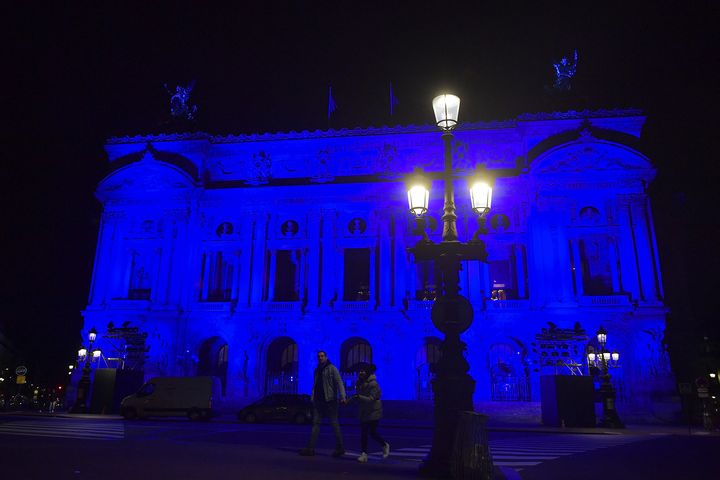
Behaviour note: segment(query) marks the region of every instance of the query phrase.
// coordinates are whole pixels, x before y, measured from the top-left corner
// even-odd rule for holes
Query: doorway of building
[[[435,375],[437,363],[439,362],[441,355],[440,345],[442,340],[436,337],[426,337],[423,344],[416,354],[416,369],[417,373],[416,388],[416,398],[419,400],[431,400],[433,395],[432,388],[432,381]]]
[[[228,356],[228,346],[226,341],[217,335],[204,341],[199,348],[197,374],[199,376],[212,376],[218,378],[221,384],[222,396],[226,396],[227,380]]]
[[[268,347],[266,359],[266,369],[265,394],[278,393],[287,393],[296,394],[298,391],[298,347],[296,342],[288,337],[281,337],[272,341]]]
[[[341,352],[340,373],[344,383],[347,395],[354,394],[355,386],[357,379],[357,368],[359,363],[372,363],[372,349],[370,343],[365,339],[358,337],[353,337],[344,341],[341,347]]]
[[[491,401],[530,401],[529,380],[524,364],[523,350],[517,346],[509,343],[498,343],[491,346],[489,353],[489,363],[491,382]]]

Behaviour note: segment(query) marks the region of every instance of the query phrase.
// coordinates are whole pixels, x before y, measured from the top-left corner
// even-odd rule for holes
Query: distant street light
[[[84,413],[88,411],[87,402],[91,385],[90,372],[91,374],[91,364],[99,359],[102,354],[100,349],[93,349],[93,344],[97,337],[97,331],[93,327],[88,333],[89,348],[81,347],[78,351],[78,362],[85,362],[82,371],[82,375],[78,383],[77,396],[75,403],[71,410],[74,413]],[[89,350],[92,355],[87,355]],[[70,370],[72,370],[72,366],[69,366]]]
[[[618,415],[615,405],[615,401],[616,393],[610,379],[609,368],[617,368],[620,354],[616,351],[611,351],[606,349],[607,337],[607,331],[601,326],[597,333],[597,338],[599,346],[599,352],[589,352],[587,355],[588,367],[591,372],[594,371],[599,373],[600,383],[599,392],[602,400],[603,410],[603,417],[598,425],[607,428],[625,428]]]

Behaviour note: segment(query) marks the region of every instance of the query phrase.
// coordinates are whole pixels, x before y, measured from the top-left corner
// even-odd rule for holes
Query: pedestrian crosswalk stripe
[[[123,438],[123,434],[114,433],[92,432],[69,432],[57,431],[50,429],[28,429],[21,427],[9,428],[0,429],[0,434],[9,433],[11,432],[20,434],[33,435],[37,433],[47,433],[59,436],[70,437],[87,437],[110,438]]]
[[[87,419],[75,420],[49,418],[42,421],[34,420],[18,420],[0,424],[0,435],[5,435],[45,437],[104,440],[116,440],[124,438],[125,432],[123,424],[118,422],[113,423],[107,422],[93,422]]]
[[[642,437],[619,436],[589,435],[575,435],[568,437],[547,436],[523,439],[502,440],[489,442],[489,448],[495,467],[509,467],[518,471],[526,467],[536,466],[543,462],[557,459],[562,457],[599,449],[617,446],[641,440]],[[431,449],[431,444],[417,447],[402,448],[391,451],[391,457],[401,458],[402,460],[421,462]]]

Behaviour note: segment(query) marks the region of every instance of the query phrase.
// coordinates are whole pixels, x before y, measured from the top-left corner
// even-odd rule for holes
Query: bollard
[[[451,463],[451,470],[453,478],[460,480],[491,480],[494,476],[494,468],[488,443],[486,427],[487,416],[471,411],[460,412],[453,448]]]

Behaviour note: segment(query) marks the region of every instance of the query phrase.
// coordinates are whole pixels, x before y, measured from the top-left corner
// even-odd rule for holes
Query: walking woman
[[[383,458],[388,458],[390,451],[390,446],[380,435],[377,431],[378,422],[382,417],[382,403],[380,399],[381,393],[375,374],[376,369],[375,365],[362,362],[358,368],[358,379],[356,385],[356,393],[353,398],[359,405],[359,413],[361,428],[361,454],[358,458],[358,462],[365,463],[368,461],[367,447],[368,439],[368,434],[382,446]]]

